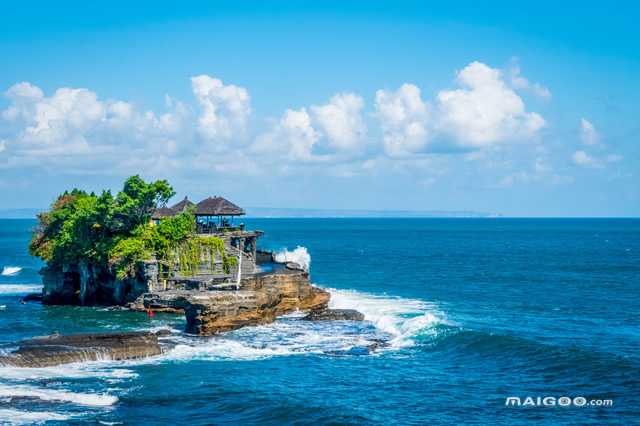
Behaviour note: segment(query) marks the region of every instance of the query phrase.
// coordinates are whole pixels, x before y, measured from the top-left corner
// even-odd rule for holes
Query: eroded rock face
[[[81,305],[85,306],[102,305],[123,305],[133,301],[142,294],[149,291],[154,283],[157,282],[158,271],[157,262],[149,261],[140,265],[135,277],[122,280],[117,279],[112,271],[105,271],[89,263],[81,262],[77,264],[60,267],[47,266],[41,270],[43,285],[42,300],[44,304],[57,305]]]
[[[337,320],[358,321],[363,321],[365,315],[356,310],[350,309],[325,309],[327,310],[312,311],[305,317],[302,319],[313,321],[324,321],[328,320],[333,321]]]
[[[153,293],[145,293],[138,297],[134,302],[130,303],[127,307],[132,310],[141,311],[146,311],[151,310],[155,312],[176,313],[183,313],[189,303],[189,298],[198,292],[186,290],[176,290],[174,291],[165,291]]]
[[[245,326],[265,324],[275,321],[277,308],[279,299],[273,294],[265,292],[251,291],[245,291],[225,292],[210,292],[212,294],[200,295],[190,298],[190,302],[185,311],[187,322],[186,332],[202,335],[211,335],[240,328]]]
[[[35,338],[18,342],[19,349],[5,356],[0,356],[0,365],[20,367],[46,367],[69,363],[102,360],[106,359],[115,360],[137,359],[161,354],[162,350],[157,337],[163,333],[137,332],[129,332],[127,333],[106,333],[63,335],[54,335]]]
[[[249,290],[269,292],[277,294],[280,299],[278,303],[276,315],[283,315],[298,310],[317,310],[326,309],[330,298],[330,294],[323,290],[310,284],[309,279],[309,274],[303,270],[285,269],[276,273],[260,274],[242,280],[241,287],[242,290]]]
[[[194,295],[188,298],[188,304],[185,310],[185,314],[187,321],[187,332],[202,335],[211,335],[240,328],[244,326],[266,324],[274,321],[277,316],[289,313],[298,310],[321,310],[326,308],[330,298],[329,293],[310,284],[307,273],[303,271],[291,271],[284,273],[261,274],[247,278],[242,281],[240,291],[216,291]]]

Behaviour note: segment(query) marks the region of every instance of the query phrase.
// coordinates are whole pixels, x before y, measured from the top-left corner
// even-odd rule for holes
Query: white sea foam
[[[0,416],[1,424],[16,425],[28,425],[44,423],[48,421],[59,421],[70,420],[70,416],[57,413],[44,411],[38,412],[23,411],[10,409],[0,409]]]
[[[293,251],[289,251],[286,249],[281,250],[275,254],[275,260],[278,262],[292,262],[296,263],[302,267],[306,271],[310,270],[311,257],[308,251],[305,247],[298,246]]]
[[[167,360],[175,360],[179,361],[195,359],[214,360],[253,360],[273,357],[306,354],[347,353],[354,348],[366,348],[373,344],[388,341],[388,349],[395,350],[413,345],[417,336],[434,333],[434,325],[446,323],[445,315],[434,305],[424,301],[396,297],[380,296],[354,291],[329,289],[332,295],[330,308],[357,309],[365,315],[365,321],[361,323],[337,321],[316,322],[299,320],[302,313],[294,313],[280,318],[274,323],[256,327],[248,327],[217,337],[207,338],[177,337],[178,344],[166,354],[151,362],[161,362]]]
[[[28,385],[0,385],[0,397],[24,397],[37,398],[44,401],[54,401],[69,402],[80,405],[98,407],[114,405],[119,399],[115,396],[104,394],[100,394],[78,393],[61,390],[37,387]]]
[[[0,275],[5,276],[13,276],[18,274],[22,269],[22,267],[12,266],[5,266],[0,274]]]
[[[392,336],[391,343],[392,347],[400,348],[413,345],[415,336],[430,332],[436,324],[447,323],[444,313],[440,312],[434,304],[419,300],[376,295],[350,290],[327,289],[331,294],[329,307],[333,309],[355,309],[364,314],[365,320],[373,323],[377,329]]]
[[[34,292],[38,292],[42,290],[42,285],[28,284],[0,284],[0,294],[20,294]]]
[[[0,367],[0,378],[11,380],[34,380],[56,378],[69,378],[80,379],[92,377],[106,379],[111,381],[135,378],[139,375],[131,370],[123,368],[112,368],[117,362],[111,361],[109,362],[91,362],[84,364],[77,363],[67,364],[52,367],[32,368],[4,367]]]

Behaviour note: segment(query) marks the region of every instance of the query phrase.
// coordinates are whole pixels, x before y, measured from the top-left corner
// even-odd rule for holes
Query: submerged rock
[[[307,320],[314,321],[335,320],[362,321],[364,320],[364,315],[358,311],[353,309],[326,309],[324,310],[318,310],[310,312],[307,316],[302,319]]]
[[[40,302],[43,300],[42,293],[30,293],[26,295],[21,299],[22,304],[23,303],[28,302]]]
[[[166,330],[155,333],[149,332],[101,333],[66,335],[56,334],[24,340],[17,343],[18,349],[10,354],[0,357],[0,365],[20,367],[46,367],[70,363],[103,360],[122,360],[143,358],[162,354],[163,350],[158,340],[158,336],[166,335]]]

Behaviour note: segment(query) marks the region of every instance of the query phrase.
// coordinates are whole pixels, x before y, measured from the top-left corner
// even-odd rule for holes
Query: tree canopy
[[[126,180],[121,191],[114,197],[110,191],[104,191],[99,195],[76,189],[62,193],[52,205],[50,210],[38,215],[38,224],[30,244],[30,254],[40,257],[50,265],[58,266],[75,264],[83,260],[117,273],[120,278],[133,274],[137,262],[155,257],[159,259],[166,258],[173,247],[195,234],[195,219],[189,210],[163,220],[156,226],[150,223],[152,212],[160,205],[165,205],[175,193],[166,179],[148,183],[138,176],[132,176]]]

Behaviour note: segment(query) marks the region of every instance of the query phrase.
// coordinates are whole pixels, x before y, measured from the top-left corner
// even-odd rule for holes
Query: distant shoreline
[[[274,208],[250,207],[246,209],[246,218],[362,218],[367,217],[376,218],[389,218],[394,217],[398,218],[447,217],[473,218],[496,217],[497,215],[482,212],[464,211],[437,211],[386,210],[346,209],[316,209],[294,208]],[[18,208],[16,209],[0,209],[0,219],[34,219],[38,213],[48,210],[45,208]]]
[[[244,217],[248,219],[290,219],[333,218],[337,219],[344,218],[427,218],[457,218],[514,219],[620,219],[639,219],[635,216],[584,216],[580,217],[560,216],[508,216],[483,212],[461,211],[427,211],[393,210],[335,209],[309,209],[287,208],[271,208],[251,207],[246,209],[247,213]],[[19,208],[17,209],[0,209],[0,219],[35,219],[37,214],[48,209],[42,208]]]

